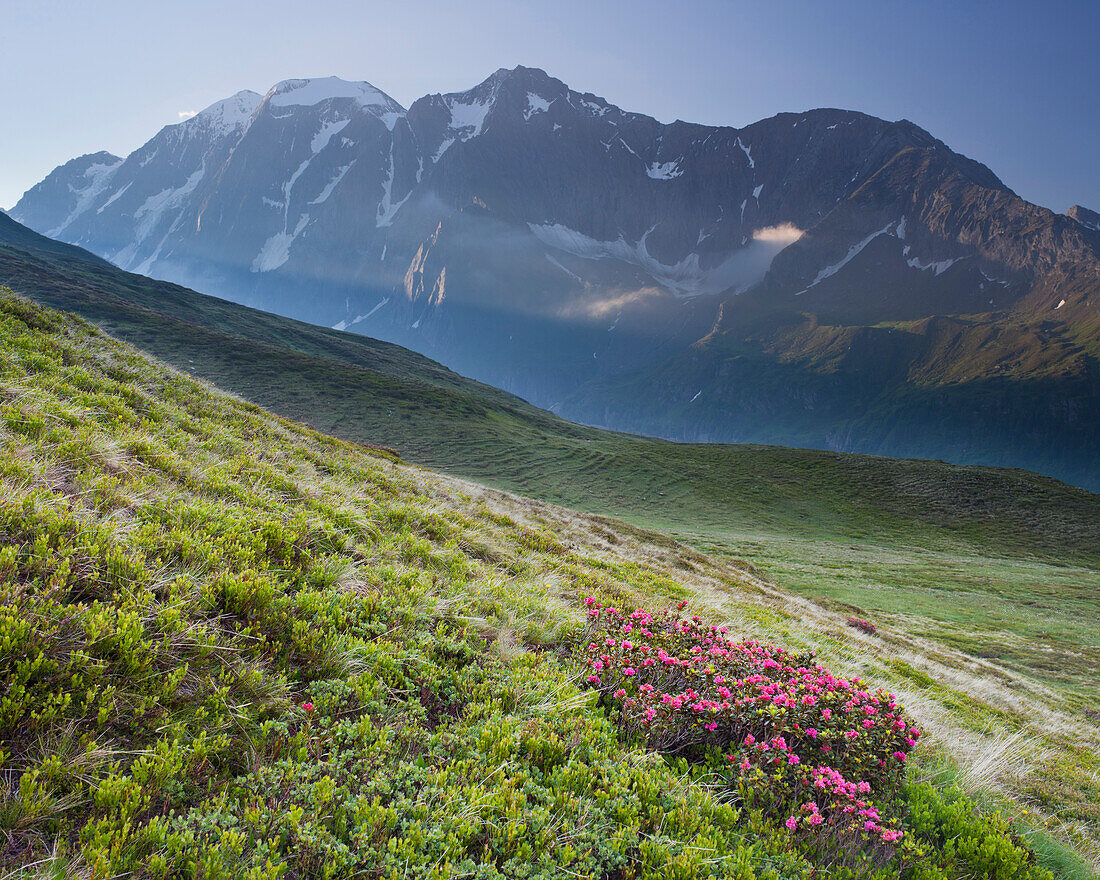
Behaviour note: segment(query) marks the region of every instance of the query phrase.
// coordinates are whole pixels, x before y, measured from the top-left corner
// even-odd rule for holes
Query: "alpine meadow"
[[[0,877],[22,880],[702,880],[1088,880],[1100,874],[1100,214],[1077,203],[1060,213],[1042,205],[1068,191],[1097,196],[1077,146],[1100,135],[1094,121],[1067,112],[1100,98],[1086,64],[1100,15],[1077,0],[1039,11],[1019,2],[903,11],[889,4],[688,0],[676,13],[652,3],[396,4],[274,0],[261,19],[236,0],[178,11],[109,0],[100,14],[28,4],[9,20],[15,88],[0,103],[15,127],[0,142],[0,276]],[[525,53],[671,119],[670,106],[711,122],[662,122],[509,59]],[[284,79],[287,69],[371,70],[395,90],[336,76]],[[423,94],[425,84],[469,79],[472,89]],[[1042,158],[1025,119],[1047,120]]]

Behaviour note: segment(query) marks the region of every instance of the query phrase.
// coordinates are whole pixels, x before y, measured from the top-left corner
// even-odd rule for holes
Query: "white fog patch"
[[[780,249],[800,239],[804,231],[790,223],[786,223],[770,227],[766,227],[754,230],[752,237],[754,241],[780,245]]]
[[[561,317],[600,320],[627,307],[640,305],[647,301],[659,298],[664,295],[661,290],[655,287],[645,287],[635,290],[616,292],[597,299],[578,300],[562,308],[559,313]]]
[[[197,115],[199,111],[193,110],[182,110],[177,112],[177,117],[182,121],[193,117]]]
[[[761,228],[754,231],[746,246],[730,254],[723,262],[711,267],[700,266],[699,254],[692,252],[675,264],[665,264],[656,259],[648,250],[647,239],[656,227],[652,228],[635,244],[621,238],[614,241],[600,241],[560,224],[537,225],[529,223],[529,228],[543,244],[586,260],[616,260],[641,269],[652,278],[656,286],[681,298],[731,291],[740,294],[762,280],[776,255],[784,248],[801,237],[803,231],[790,224]]]

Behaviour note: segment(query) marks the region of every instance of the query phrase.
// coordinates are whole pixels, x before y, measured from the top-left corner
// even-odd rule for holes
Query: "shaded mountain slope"
[[[471,90],[424,96],[405,109],[372,85],[328,78],[279,82],[265,96],[243,91],[158,134],[125,159],[94,153],[60,167],[21,199],[12,216],[137,271],[291,317],[387,339],[578,421],[679,439],[746,440],[1027,467],[1100,488],[1100,467],[1087,437],[1099,429],[1100,223],[1081,205],[1062,216],[1023,201],[990,170],[907,120],[889,121],[835,108],[780,114],[741,128],[662,122],[578,91],[537,69],[498,70]]]
[[[989,552],[1086,559],[1100,558],[1100,497],[1027,472],[756,446],[683,445],[597,430],[570,423],[500,391],[463,378],[418,355],[389,344],[297,323],[79,258],[4,246],[0,251],[0,282],[39,302],[74,311],[178,367],[276,411],[353,441],[394,447],[407,458],[538,497],[662,527],[717,535],[748,531],[900,541],[931,546],[980,546]]]

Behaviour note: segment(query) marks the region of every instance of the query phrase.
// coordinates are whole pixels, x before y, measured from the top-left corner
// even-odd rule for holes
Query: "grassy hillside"
[[[653,533],[502,494],[402,464],[389,454],[326,437],[184,377],[73,318],[0,294],[0,683],[0,828],[5,834],[0,867],[18,876],[155,877],[574,877],[841,877],[864,876],[1043,878],[1035,858],[1068,877],[1088,875],[1050,831],[1088,845],[1091,824],[1064,816],[1090,804],[1066,792],[1080,781],[1068,769],[1042,774],[1050,809],[1006,751],[1013,742],[1094,773],[1098,730],[1071,718],[1057,696],[994,664],[916,643],[889,625],[870,635],[845,627],[844,618],[780,592],[741,562],[702,554]],[[728,624],[736,635],[779,640],[797,650],[813,645],[838,676],[818,698],[826,701],[854,675],[894,687],[926,733],[905,767],[865,770],[880,825],[903,833],[884,845],[849,823],[832,800],[802,811],[795,769],[748,777],[723,752],[751,766],[749,740],[721,745],[694,722],[681,730],[709,751],[661,757],[648,738],[630,733],[627,707],[584,687],[585,596],[626,609],[691,603],[684,613]],[[796,720],[817,708],[803,700],[794,708],[725,716],[732,727],[788,736],[783,750],[836,735],[838,767],[864,760],[879,733],[839,719],[811,735]],[[978,812],[959,788],[943,787],[949,774],[971,790],[999,790],[1012,820]]]
[[[70,255],[56,254],[44,249],[0,248],[0,280],[40,302],[74,311],[181,369],[237,393],[273,411],[351,441],[395,447],[405,459],[516,492],[670,533],[709,551],[740,555],[790,590],[988,657],[1029,673],[1087,705],[1100,696],[1100,620],[1094,610],[1100,587],[1100,497],[1032,473],[771,447],[675,444],[577,426],[393,345],[283,319]]]
[[[771,532],[858,539],[877,537],[1065,559],[1100,560],[1100,497],[1027,472],[746,445],[676,444],[576,426],[490,387],[463,378],[425,358],[387,343],[291,321],[111,268],[45,254],[0,248],[0,280],[39,302],[75,312],[183,370],[241,394],[270,409],[346,439],[395,446],[404,457],[556,501],[705,534]]]

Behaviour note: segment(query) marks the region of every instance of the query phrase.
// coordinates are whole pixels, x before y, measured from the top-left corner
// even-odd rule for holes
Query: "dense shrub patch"
[[[909,864],[923,852],[918,842],[906,840],[905,760],[921,734],[888,692],[868,690],[862,681],[838,678],[813,660],[813,654],[795,654],[755,641],[732,641],[725,628],[704,625],[698,618],[684,619],[668,611],[657,616],[639,608],[628,615],[591,597],[585,600],[590,620],[587,646],[588,684],[598,691],[628,738],[718,769],[733,800],[781,821],[819,863],[870,868]],[[921,836],[929,841],[927,810],[919,815]]]
[[[877,633],[877,627],[868,620],[852,616],[846,618],[847,625],[851,627],[859,630],[869,635],[873,635]]]

